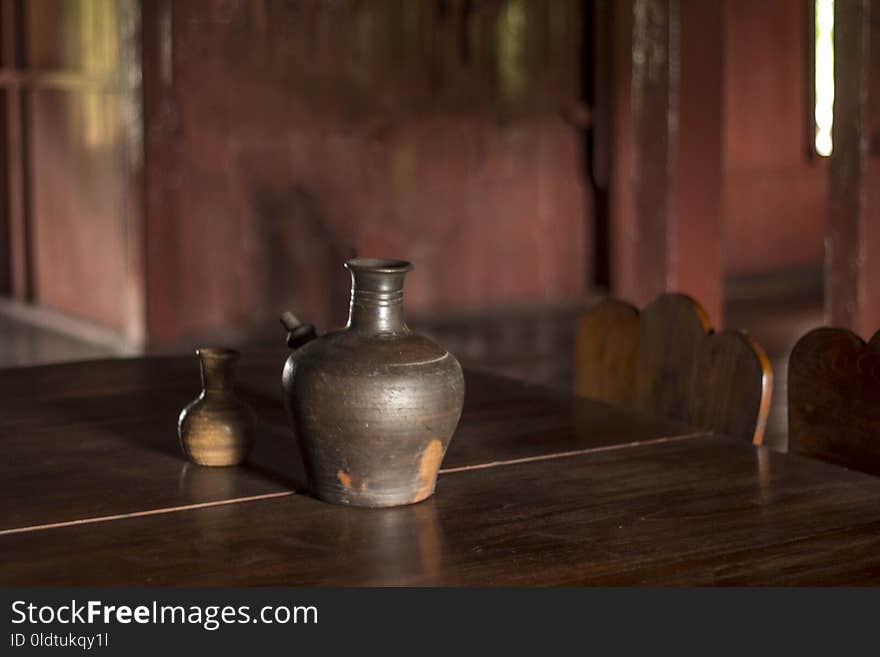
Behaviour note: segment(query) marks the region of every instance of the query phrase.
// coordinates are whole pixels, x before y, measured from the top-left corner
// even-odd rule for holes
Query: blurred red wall
[[[413,313],[566,303],[583,297],[588,285],[588,208],[578,128],[565,119],[579,103],[582,70],[581,3],[571,0],[550,3],[380,2],[365,3],[175,2],[168,17],[145,5],[145,90],[147,205],[147,287],[148,331],[154,343],[173,343],[223,327],[225,333],[247,333],[276,325],[277,314],[287,307],[323,326],[344,322],[349,281],[341,263],[353,254],[409,258],[416,266],[407,283],[408,310]]]
[[[304,1],[250,0],[133,1],[33,0],[22,4],[26,68],[63,75],[29,76],[26,121],[31,288],[32,301],[86,319],[137,340],[174,346],[217,333],[218,339],[275,330],[278,311],[291,307],[323,327],[344,321],[348,281],[341,263],[353,254],[410,257],[417,266],[407,285],[408,307],[413,314],[565,304],[583,299],[590,287],[592,203],[584,174],[583,128],[576,126],[588,61],[583,32],[588,4],[579,0]],[[822,265],[826,207],[825,161],[807,156],[809,141],[807,3],[797,0],[725,1],[723,244],[726,274],[739,275]],[[129,17],[142,13],[140,40]]]
[[[728,275],[761,273],[790,267],[821,268],[823,260],[823,244],[827,214],[826,161],[818,156],[808,157],[809,133],[813,124],[807,100],[809,37],[807,3],[800,0],[727,0],[725,9],[724,128],[723,200],[724,207],[723,236],[724,260]]]

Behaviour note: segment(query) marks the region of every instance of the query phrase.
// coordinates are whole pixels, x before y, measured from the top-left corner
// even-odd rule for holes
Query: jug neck
[[[350,270],[352,278],[351,305],[347,327],[351,330],[373,333],[400,333],[409,331],[404,321],[402,308],[404,279],[407,272],[411,270],[411,264],[405,261],[389,259],[357,258],[347,262],[345,266]]]

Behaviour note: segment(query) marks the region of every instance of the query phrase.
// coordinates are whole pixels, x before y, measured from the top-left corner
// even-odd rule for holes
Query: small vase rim
[[[198,347],[195,351],[196,355],[201,359],[218,360],[229,360],[236,359],[240,356],[240,352],[238,350],[226,347]]]

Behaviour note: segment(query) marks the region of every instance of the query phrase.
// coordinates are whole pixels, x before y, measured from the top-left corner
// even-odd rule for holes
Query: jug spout
[[[295,350],[317,337],[316,329],[312,324],[308,324],[301,322],[292,311],[286,311],[281,316],[280,320],[282,325],[287,331],[286,340],[288,347]]]

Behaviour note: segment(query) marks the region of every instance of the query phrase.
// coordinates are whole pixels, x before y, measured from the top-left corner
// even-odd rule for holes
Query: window
[[[831,155],[833,148],[832,136],[834,91],[834,0],[815,0],[815,57],[814,64],[815,104],[814,108],[815,126],[814,148],[819,155],[826,157]]]

